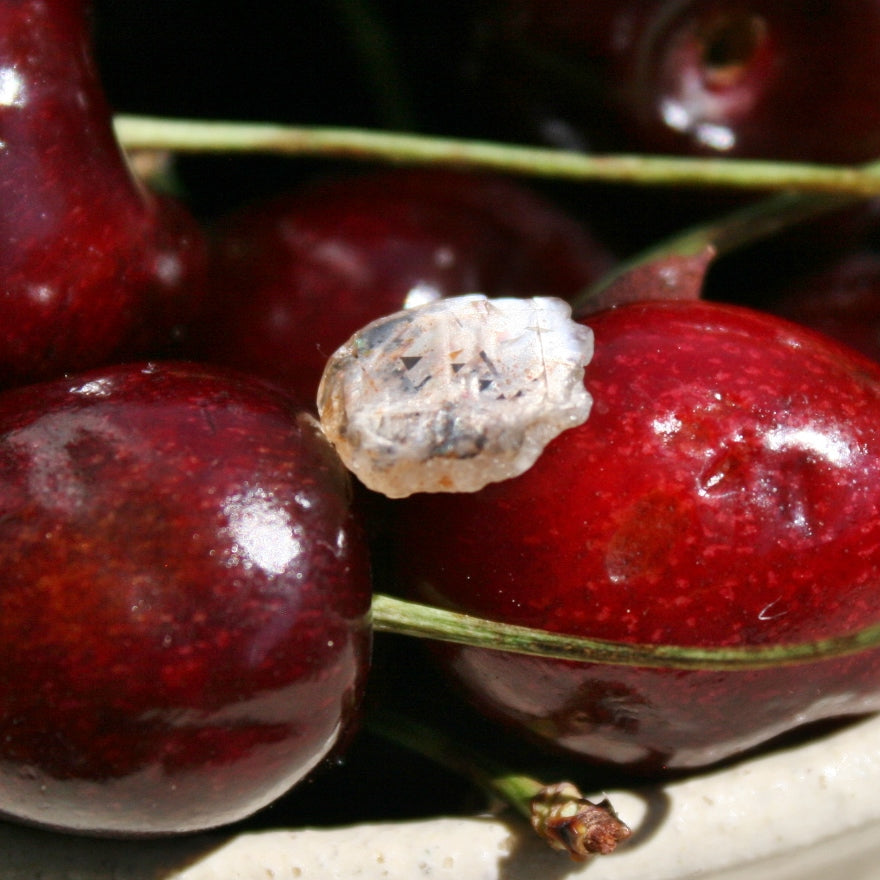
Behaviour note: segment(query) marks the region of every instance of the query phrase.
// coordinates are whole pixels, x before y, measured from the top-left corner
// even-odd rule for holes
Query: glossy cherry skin
[[[559,435],[529,472],[471,495],[422,495],[397,503],[396,535],[401,579],[418,598],[499,619],[556,631],[632,642],[701,645],[770,645],[844,634],[880,620],[880,367],[821,336],[772,316],[706,302],[659,302],[618,307],[590,317],[597,349],[585,381],[596,402],[587,423]],[[699,767],[735,756],[807,721],[880,709],[880,651],[810,665],[755,671],[675,671],[553,661],[465,647],[438,648],[445,666],[481,710],[545,745],[645,774]]]
[[[289,397],[257,380],[198,366],[168,363],[109,368],[7,392],[0,397],[0,809],[8,817],[70,831],[119,835],[189,832],[242,819],[286,792],[324,759],[356,721],[369,655],[369,566],[358,520],[352,512],[350,480],[312,418],[294,409]]]
[[[625,62],[626,71],[621,87],[627,115],[631,117],[643,148],[663,151],[838,162],[865,162],[880,153],[880,87],[876,75],[880,68],[880,5],[874,0],[850,0],[831,4],[815,0],[794,4],[778,0],[713,0],[706,2],[685,1],[666,4],[647,25]]]
[[[525,110],[533,115],[531,126],[540,139],[564,139],[575,145],[603,137],[593,120],[606,112],[616,127],[617,148],[656,152],[838,162],[868,161],[880,153],[880,4],[873,0],[787,2],[783,0],[620,0],[603,5],[602,15],[589,15],[596,5],[582,0],[546,4],[529,0],[510,0],[499,4],[494,45],[511,66],[528,82]]]
[[[149,193],[133,176],[115,138],[109,111],[92,58],[87,3],[79,0],[6,0],[0,3],[0,139],[3,143],[0,191],[0,386],[51,377],[168,345],[199,308],[204,291],[207,254],[203,233],[180,203]]]
[[[542,197],[513,182],[497,178],[437,170],[396,170],[334,179],[236,211],[217,226],[212,271],[212,310],[199,332],[198,357],[242,369],[282,382],[303,404],[313,406],[318,383],[327,357],[367,322],[413,303],[469,292],[503,295],[546,293],[570,298],[612,265],[612,255],[583,227]]]

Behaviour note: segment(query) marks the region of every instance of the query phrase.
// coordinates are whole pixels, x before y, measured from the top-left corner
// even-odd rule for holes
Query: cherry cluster
[[[117,139],[107,95],[152,110],[143,81],[115,81],[134,4],[91,5],[87,0],[0,0],[0,752],[0,813],[18,820],[76,832],[137,835],[192,831],[242,820],[278,799],[352,743],[369,693],[373,589],[497,621],[633,645],[770,646],[834,639],[880,621],[880,230],[875,203],[854,204],[713,260],[697,295],[681,296],[663,272],[616,303],[613,284],[599,308],[589,291],[667,231],[760,197],[659,193],[534,182],[458,169],[351,168],[273,160],[167,160],[159,174],[140,173]],[[432,11],[455,22],[457,51],[427,52],[410,94],[438,103],[429,121],[450,133],[569,148],[851,163],[880,157],[880,4],[735,0],[498,1]],[[365,323],[407,307],[467,293],[567,299],[596,338],[585,382],[594,407],[586,422],[559,435],[527,473],[470,493],[419,493],[394,502],[366,490],[346,471],[315,418],[315,394],[327,358]],[[640,774],[690,771],[738,756],[801,724],[880,710],[880,652],[869,650],[800,667],[677,670],[560,660],[437,642],[429,653],[454,695],[539,749]],[[426,36],[389,1],[374,8],[415,66]],[[246,77],[230,75],[244,97],[225,104],[206,81],[207,62],[194,75],[206,112],[245,117]],[[405,120],[407,106],[384,68],[385,120]],[[360,109],[344,103],[340,121],[361,124]],[[197,111],[161,86],[171,110]],[[274,112],[264,98],[250,113]],[[253,170],[252,187],[234,169]]]

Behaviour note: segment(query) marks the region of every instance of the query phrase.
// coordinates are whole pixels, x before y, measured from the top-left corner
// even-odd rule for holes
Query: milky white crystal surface
[[[568,303],[552,297],[490,299],[480,293],[443,299],[389,315],[365,326],[329,358],[318,393],[318,407],[322,428],[350,470],[367,486],[390,497],[403,497],[418,492],[469,492],[522,473],[530,467],[553,437],[587,420],[592,402],[584,386],[584,370],[593,355],[593,335],[589,328],[572,320]]]

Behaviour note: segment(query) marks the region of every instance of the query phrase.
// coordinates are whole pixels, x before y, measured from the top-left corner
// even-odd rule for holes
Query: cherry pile
[[[349,159],[125,154],[113,128],[112,112],[351,126],[579,149],[847,163],[880,159],[880,4],[717,0],[711,2],[523,0],[435,3],[430,12],[383,0],[310,14],[295,3],[221,12],[207,2],[139,4],[118,0],[0,0],[0,688],[0,815],[61,830],[134,836],[186,832],[245,820],[314,821],[325,803],[328,822],[466,807],[474,793],[455,789],[455,804],[426,803],[403,782],[432,772],[362,728],[385,707],[406,708],[527,762],[553,760],[615,780],[699,770],[746,754],[805,724],[880,710],[880,653],[871,649],[798,667],[677,669],[556,659],[372,634],[370,602],[375,591],[567,636],[697,649],[774,647],[844,638],[880,620],[880,223],[875,202],[830,200],[820,216],[712,259],[695,295],[679,296],[677,256],[639,276],[634,302],[593,302],[592,287],[664,235],[763,197],[759,192],[684,194],[445,168],[356,167]],[[327,357],[365,323],[403,308],[467,293],[567,299],[596,338],[584,381],[594,404],[589,420],[554,439],[530,471],[473,493],[418,494],[394,502],[368,491],[346,472],[315,417],[315,393]]]

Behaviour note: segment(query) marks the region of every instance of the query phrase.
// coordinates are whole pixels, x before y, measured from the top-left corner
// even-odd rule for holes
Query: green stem
[[[374,11],[367,0],[334,0],[334,5],[351,41],[359,56],[372,90],[380,118],[390,127],[405,129],[413,128],[415,116],[410,98],[394,59],[397,55],[393,49],[391,35],[381,19]]]
[[[618,817],[607,799],[598,804],[586,799],[575,785],[569,782],[546,784],[527,775],[513,771],[462,741],[407,715],[381,710],[368,717],[367,724],[368,729],[395,743],[420,754],[474,783],[490,795],[501,799],[528,820],[536,833],[553,848],[567,853],[578,862],[595,855],[612,853],[618,843],[631,837],[631,831]]]
[[[542,783],[524,774],[513,772],[488,756],[448,734],[413,717],[382,708],[368,715],[366,725],[369,730],[401,746],[424,756],[443,767],[473,783],[491,795],[499,798],[513,807],[523,816],[529,817],[529,801],[542,789]]]
[[[464,167],[508,173],[575,180],[659,186],[716,187],[756,190],[786,190],[867,197],[880,195],[880,167],[858,168],[746,160],[675,158],[651,156],[591,155],[552,149],[514,146],[490,142],[342,128],[300,127],[258,123],[187,120],[122,115],[115,118],[116,133],[126,149],[163,149],[193,153],[264,153],[348,158],[354,160]]]
[[[696,670],[748,670],[809,663],[849,655],[880,646],[880,623],[845,635],[808,642],[752,646],[710,647],[664,644],[633,644],[561,634],[498,622],[376,593],[372,603],[373,626],[376,631],[386,632],[471,646],[564,660],[615,665]]]
[[[858,202],[858,197],[841,193],[805,193],[786,192],[772,196],[726,214],[719,218],[678,232],[617,265],[573,302],[573,310],[578,314],[593,304],[603,304],[605,292],[622,279],[639,269],[672,257],[688,259],[710,251],[712,260],[746,245],[760,241],[789,226]],[[880,173],[880,163],[865,167]]]

